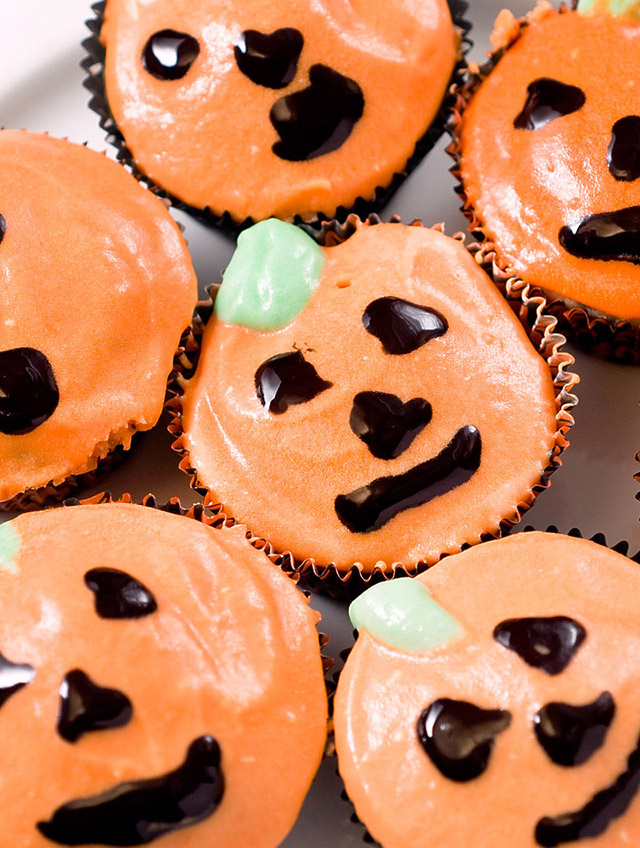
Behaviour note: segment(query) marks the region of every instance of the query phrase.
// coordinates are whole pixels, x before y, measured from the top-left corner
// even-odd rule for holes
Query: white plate
[[[571,447],[563,456],[564,467],[554,474],[550,490],[540,496],[523,521],[542,530],[552,523],[564,532],[577,525],[587,535],[601,531],[611,543],[627,538],[634,552],[640,548],[638,513],[635,454],[640,448],[640,369],[608,364],[577,353],[576,369],[582,378]],[[3,126],[45,131],[103,150],[106,144],[96,116],[87,108],[88,94],[82,86],[80,41],[87,35],[83,21],[90,16],[89,0],[22,0],[18,3],[0,0],[0,121]],[[340,796],[341,788],[333,761],[326,761],[314,785],[294,831],[284,843],[287,848],[363,848],[362,829],[349,821],[350,809]],[[428,224],[444,220],[448,234],[467,229],[448,169],[452,162],[444,152],[444,139],[399,190],[383,217],[397,212],[406,222],[418,217]],[[115,496],[129,491],[136,500],[152,490],[161,500],[177,494],[186,504],[194,501],[185,476],[177,470],[177,457],[170,449],[171,439],[162,424],[143,439],[127,461],[104,482]],[[231,239],[177,214],[182,221],[202,286],[218,279],[234,248]],[[331,636],[330,653],[335,657],[351,640],[351,629],[345,608],[324,598],[313,602],[324,614],[323,630]],[[480,61],[489,46],[488,36],[493,20],[503,4],[500,0],[472,0],[469,16],[474,22],[472,57]],[[516,14],[523,14],[534,4],[523,0],[513,0],[511,7]]]

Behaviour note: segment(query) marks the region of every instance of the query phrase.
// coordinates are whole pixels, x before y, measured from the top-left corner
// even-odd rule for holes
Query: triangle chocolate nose
[[[407,450],[415,438],[430,421],[432,416],[432,406],[423,398],[414,398],[405,403],[395,395],[373,391],[366,391],[357,394],[354,398],[350,419],[350,426],[354,433],[366,444],[373,456],[387,460],[395,458]]]

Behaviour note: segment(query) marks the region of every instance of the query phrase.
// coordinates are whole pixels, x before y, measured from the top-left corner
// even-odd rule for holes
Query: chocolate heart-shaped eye
[[[418,434],[429,422],[432,416],[432,406],[424,399],[416,398],[404,403],[396,395],[372,391],[357,393],[354,399],[350,419],[351,429],[368,447],[373,456],[386,460],[398,457],[407,449]]]
[[[557,675],[566,669],[586,637],[586,631],[580,623],[565,616],[509,619],[496,626],[493,635],[495,640],[504,647],[517,653],[524,662],[533,667],[538,668],[550,675]]]
[[[578,766],[587,761],[602,745],[615,713],[615,704],[610,692],[603,692],[593,703],[577,706],[560,702],[553,702],[545,705],[534,717],[534,728],[538,741],[552,761],[559,765],[568,766]]]
[[[555,119],[578,111],[586,101],[586,97],[583,91],[578,87],[566,84],[551,78],[541,78],[532,82],[527,88],[527,98],[523,109],[514,120],[514,128],[525,130],[538,130]]]
[[[333,385],[321,378],[312,364],[306,360],[301,352],[295,351],[273,356],[264,362],[258,369],[255,376],[255,384],[257,396],[267,411],[276,414],[282,414],[292,405],[306,403]]]
[[[446,333],[448,329],[448,323],[442,314],[432,308],[423,306],[395,297],[384,297],[371,302],[364,311],[362,321],[366,330],[379,339],[385,352],[394,355],[408,354],[418,349],[429,341]]]
[[[12,695],[31,682],[35,675],[35,670],[30,664],[23,664],[13,663],[0,654],[0,706],[2,706]]]
[[[0,352],[0,432],[9,435],[21,435],[32,431],[50,417],[57,407],[59,400],[58,386],[51,366],[48,359],[41,351],[31,348],[16,348]]]
[[[279,89],[287,86],[293,79],[296,73],[298,60],[304,44],[303,35],[295,28],[281,28],[270,34],[264,34],[255,30],[248,30],[242,33],[238,42],[234,48],[235,59],[240,71],[256,84],[273,89]]]
[[[634,181],[640,177],[640,116],[630,115],[619,120],[613,125],[611,138],[607,152],[607,161],[610,172],[618,181]]]
[[[273,145],[273,151],[279,158],[289,161],[306,161],[338,149],[346,140],[364,111],[364,98],[360,86],[353,80],[322,64],[315,64],[309,71],[310,86],[281,98],[273,106],[270,113],[270,119],[281,140]]]
[[[486,710],[468,702],[444,698],[437,700],[424,710],[418,721],[417,729],[419,741],[434,764],[445,777],[458,782],[467,782],[480,776],[487,768],[496,736],[508,728],[511,722],[511,713],[503,710]]]
[[[156,33],[150,37],[143,51],[142,58],[143,67],[154,77],[161,80],[175,80],[183,78],[192,66],[200,52],[199,42],[191,35],[170,29],[166,29]]]
[[[96,568],[87,572],[84,579],[86,586],[94,593],[96,613],[101,617],[108,619],[133,619],[143,617],[154,613],[157,608],[157,603],[152,593],[138,580],[126,573],[117,569],[105,568]]]
[[[132,706],[128,697],[118,690],[98,686],[82,670],[76,669],[66,675],[60,687],[60,708],[57,729],[60,736],[70,742],[75,742],[86,732],[120,727],[125,725],[130,721],[132,714]]]

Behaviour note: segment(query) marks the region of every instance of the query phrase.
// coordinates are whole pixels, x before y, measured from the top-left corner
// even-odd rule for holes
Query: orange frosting
[[[183,397],[184,444],[201,481],[232,515],[281,551],[290,551],[300,560],[312,556],[318,564],[335,562],[342,570],[358,562],[369,572],[377,563],[415,565],[479,540],[481,533],[496,530],[502,517],[513,515],[519,502],[530,500],[553,447],[556,428],[554,390],[550,374],[506,304],[462,244],[432,229],[391,224],[363,227],[342,245],[323,249],[327,261],[320,282],[303,312],[289,325],[274,332],[259,332],[211,319],[205,331],[199,366]],[[441,453],[459,429],[473,424],[482,434],[482,460],[470,480],[420,507],[405,509],[374,532],[353,532],[337,518],[334,499],[381,477],[401,474]],[[402,454],[391,460],[377,459],[349,426],[355,394],[366,391],[394,394],[404,402],[421,397],[432,405],[432,419]],[[363,325],[363,312],[373,300],[390,295],[439,310],[448,322],[448,331],[410,353],[391,356]],[[291,406],[284,414],[268,413],[257,397],[255,372],[269,357],[298,349],[331,387],[307,402]]]
[[[640,731],[640,628],[635,600],[640,592],[640,567],[620,555],[588,541],[545,533],[528,533],[481,545],[438,565],[420,577],[436,601],[458,620],[463,632],[457,640],[428,654],[411,654],[388,647],[362,631],[341,675],[335,702],[335,729],[340,772],[359,816],[383,848],[423,848],[427,843],[447,848],[472,845],[476,848],[540,848],[533,835],[538,820],[578,810],[626,770],[628,757],[636,748]],[[468,701],[484,709],[509,710],[512,723],[496,737],[485,773],[467,782],[457,782],[442,776],[419,742],[415,726],[422,711],[438,698]],[[580,706],[592,702],[607,690],[615,703],[615,714],[600,748],[578,767],[560,766],[550,760],[534,735],[533,718],[544,705],[558,701]],[[552,676],[527,664],[515,651],[506,649],[493,638],[493,629],[508,618],[568,616],[586,628],[586,638],[563,672]],[[611,848],[637,844],[640,837],[640,798],[636,795],[627,809],[601,835],[567,844]]]
[[[463,117],[461,138],[462,178],[468,201],[489,238],[495,241],[500,263],[514,269],[522,278],[570,300],[621,319],[640,319],[640,267],[628,261],[606,261],[572,256],[558,243],[559,229],[585,217],[640,204],[639,182],[616,180],[607,167],[607,151],[614,124],[623,117],[637,114],[640,100],[640,23],[603,13],[587,16],[572,12],[548,12],[532,20],[473,97]],[[528,85],[544,76],[582,89],[587,100],[580,110],[556,119],[535,131],[515,129],[513,122],[525,105]]]
[[[340,204],[350,207],[359,196],[372,200],[377,186],[386,187],[403,168],[440,107],[458,52],[460,36],[454,31],[446,0],[328,0],[297,2],[198,0],[107,0],[101,38],[106,48],[105,81],[109,107],[139,168],[172,195],[194,207],[209,208],[218,215],[228,211],[235,220],[301,216],[309,218],[320,212],[332,217]],[[364,113],[341,148],[308,161],[284,161],[271,152],[278,136],[268,117],[277,99],[308,87],[310,67],[322,63],[359,84],[365,99]],[[233,50],[243,31],[258,30],[266,35],[282,28],[297,28],[305,39],[295,77],[286,88],[277,90],[257,84],[238,70]],[[199,44],[200,53],[184,78],[176,80],[157,79],[143,68],[141,57],[150,36],[169,28],[193,36]]]
[[[325,742],[327,706],[316,626],[318,618],[290,580],[245,541],[243,529],[216,531],[192,520],[133,505],[82,506],[21,516],[2,529],[2,542],[14,530],[20,547],[12,558],[0,558],[0,640],[2,655],[14,663],[28,663],[36,670],[32,681],[7,699],[0,712],[6,730],[1,756],[4,844],[32,848],[50,848],[53,843],[40,835],[35,825],[72,800],[101,794],[115,785],[162,776],[180,766],[193,739],[211,734],[220,746],[225,787],[220,806],[204,821],[161,837],[163,847],[275,848],[291,828],[320,760]],[[132,718],[125,726],[88,732],[72,744],[57,734],[61,682],[71,669],[82,669],[97,685],[121,690],[133,704]],[[158,610],[139,619],[105,619],[96,615],[93,593],[85,586],[84,573],[93,568],[116,568],[139,580],[155,597]]]
[[[96,468],[97,460],[119,444],[129,447],[133,432],[151,428],[160,416],[168,376],[181,333],[189,323],[197,295],[196,280],[186,245],[165,206],[119,165],[84,147],[31,132],[1,131],[0,136],[0,211],[7,224],[0,250],[0,351],[31,347],[45,354],[52,367],[61,398],[52,416],[30,432],[22,435],[0,435],[0,502],[28,489]]]

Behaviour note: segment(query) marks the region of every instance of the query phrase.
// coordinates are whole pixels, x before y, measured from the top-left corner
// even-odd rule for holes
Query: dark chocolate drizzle
[[[47,420],[55,411],[59,402],[59,391],[52,367],[44,353],[32,348],[25,347],[0,351],[0,432],[7,435],[22,435],[30,432]]]
[[[379,339],[386,353],[395,355],[408,354],[418,349],[429,341],[446,333],[448,329],[448,323],[442,314],[432,308],[423,306],[395,297],[382,297],[370,303],[364,311],[362,321],[366,330]]]
[[[57,728],[59,735],[67,741],[75,742],[86,732],[120,727],[125,725],[130,721],[132,714],[132,705],[128,697],[118,690],[100,687],[91,680],[89,676],[78,668],[67,673],[60,687],[60,705]]]
[[[563,616],[535,617],[506,620],[495,627],[493,634],[495,640],[504,647],[517,653],[524,662],[533,667],[538,668],[550,675],[557,675],[566,669],[586,637],[586,630],[582,625],[573,619]]]
[[[0,214],[0,243],[1,243],[6,233],[7,227],[7,225],[6,220],[2,214]]]
[[[437,456],[418,465],[403,474],[376,479],[367,485],[335,499],[335,510],[340,520],[352,533],[364,533],[379,529],[401,511],[422,505],[468,481],[480,465],[481,453],[481,439],[479,431],[473,425],[467,425],[459,430],[449,444]]]
[[[287,86],[293,79],[296,73],[298,61],[304,42],[302,34],[299,30],[287,27],[279,29],[268,35],[255,30],[247,30],[243,32],[234,48],[235,60],[241,72],[256,84],[273,89],[279,89]]]
[[[157,79],[164,80],[175,80],[183,78],[187,73],[199,55],[200,49],[198,41],[189,34],[170,29],[166,29],[156,33],[149,38],[142,53],[142,62],[144,69]]]
[[[622,816],[627,810],[640,788],[640,738],[636,746],[627,761],[627,769],[608,786],[594,795],[591,800],[580,809],[553,817],[543,817],[538,821],[535,831],[535,838],[538,844],[547,848],[570,842],[597,837],[604,833],[613,820]]]
[[[388,460],[400,456],[411,444],[415,438],[430,421],[432,416],[432,406],[423,398],[415,398],[404,403],[396,395],[373,391],[365,391],[355,395],[350,417],[350,426],[355,435],[366,444],[373,456]]]
[[[418,720],[417,729],[419,741],[432,762],[444,776],[453,781],[466,782],[479,777],[487,768],[496,736],[508,728],[511,722],[511,714],[504,710],[486,710],[468,702],[444,698],[437,700],[424,710]]]
[[[626,261],[640,263],[640,206],[633,206],[589,216],[576,223],[562,227],[559,232],[559,242],[564,249],[571,254],[583,258]]]
[[[514,120],[514,128],[525,130],[538,130],[557,118],[562,117],[577,111],[586,103],[586,97],[584,91],[578,87],[566,84],[551,78],[540,78],[529,84],[527,91],[527,99],[522,110]]]
[[[333,385],[319,376],[312,363],[306,360],[300,351],[294,351],[273,356],[261,364],[255,375],[255,385],[258,398],[267,411],[276,414],[283,414],[292,405],[308,402]]]
[[[551,702],[538,711],[534,719],[534,728],[537,739],[551,760],[556,764],[569,767],[578,766],[586,762],[603,745],[607,731],[615,714],[615,704],[610,692],[603,692],[594,702],[579,706],[560,702]]]
[[[111,619],[135,619],[154,613],[157,608],[157,603],[152,593],[141,583],[133,577],[122,571],[110,568],[95,568],[85,574],[85,584],[94,593],[96,613],[102,618]]]
[[[22,664],[12,663],[0,653],[0,707],[14,694],[32,681],[35,675],[35,670],[30,664]]]
[[[613,126],[611,138],[607,152],[607,161],[610,172],[618,181],[634,181],[640,177],[640,116],[634,115],[629,115],[617,121]]]
[[[273,145],[273,151],[279,158],[289,161],[303,161],[315,158],[340,148],[348,138],[364,111],[364,98],[360,86],[353,80],[322,64],[315,64],[310,68],[309,75],[310,85],[304,89],[285,96],[276,101],[270,112],[270,121],[281,139]]]
[[[134,846],[146,844],[174,831],[196,825],[212,815],[220,804],[224,790],[224,778],[220,766],[221,754],[219,746],[214,738],[208,735],[197,738],[190,746],[184,763],[174,771],[160,777],[118,785],[97,796],[74,800],[58,808],[50,819],[37,824],[38,829],[47,839],[62,845],[81,845]]]

